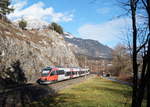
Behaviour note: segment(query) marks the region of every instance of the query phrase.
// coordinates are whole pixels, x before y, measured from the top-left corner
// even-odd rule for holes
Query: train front
[[[40,84],[48,84],[52,82],[49,80],[51,71],[52,71],[52,68],[51,67],[47,67],[47,68],[42,69],[41,73],[41,77],[36,81]]]

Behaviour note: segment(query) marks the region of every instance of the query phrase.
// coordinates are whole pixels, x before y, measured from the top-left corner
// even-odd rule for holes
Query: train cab
[[[41,84],[47,84],[57,81],[58,76],[56,72],[57,71],[52,68],[48,67],[46,68],[44,68],[41,72],[41,76],[39,80],[37,81]]]

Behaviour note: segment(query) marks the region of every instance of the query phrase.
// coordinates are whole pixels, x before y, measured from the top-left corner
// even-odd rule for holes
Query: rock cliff
[[[74,54],[72,52],[68,45],[66,45],[66,43],[62,36],[53,31],[47,30],[49,29],[38,30],[24,31],[11,24],[10,24],[0,21],[0,64],[9,67],[13,61],[19,60],[21,64],[21,66],[25,72],[26,76],[30,82],[33,81],[34,81],[38,78],[39,74],[39,72],[43,67],[57,65],[66,67],[70,67],[79,66]]]

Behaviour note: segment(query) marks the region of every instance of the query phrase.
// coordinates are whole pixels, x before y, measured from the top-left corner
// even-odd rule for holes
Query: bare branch
[[[144,6],[147,7],[147,5],[144,0],[141,0]]]
[[[140,1],[138,0],[136,1],[135,2],[136,7],[138,5],[136,4]]]
[[[150,33],[149,33],[146,40],[144,44],[140,46],[137,50],[137,53],[146,45],[149,39]]]
[[[145,0],[141,0],[146,9],[149,14],[150,14],[150,12],[149,8],[145,2],[143,1]]]

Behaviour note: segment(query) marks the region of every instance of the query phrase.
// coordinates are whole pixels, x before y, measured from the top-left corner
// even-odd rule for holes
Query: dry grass
[[[58,95],[53,98],[50,97],[41,101],[42,102],[35,102],[32,104],[40,106],[55,107],[130,107],[131,101],[131,87],[130,87],[126,85],[118,84],[118,83],[103,79],[101,79],[97,77],[98,78],[91,79],[77,85],[72,86],[72,87],[59,92]],[[51,100],[52,99],[54,100]]]

